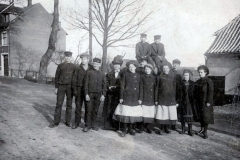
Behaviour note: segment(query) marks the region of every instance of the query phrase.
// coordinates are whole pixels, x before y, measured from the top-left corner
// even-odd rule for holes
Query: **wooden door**
[[[4,63],[4,76],[9,76],[9,68],[8,59],[8,55],[3,55],[4,59],[3,61]]]

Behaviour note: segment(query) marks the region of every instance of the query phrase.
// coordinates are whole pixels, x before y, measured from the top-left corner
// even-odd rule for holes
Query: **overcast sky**
[[[158,5],[159,10],[156,14],[152,16],[150,21],[145,25],[153,25],[157,28],[147,33],[149,43],[153,43],[153,36],[159,33],[162,37],[162,43],[165,45],[166,57],[170,62],[174,59],[180,59],[182,62],[182,66],[196,67],[200,64],[204,64],[204,57],[203,55],[212,43],[214,39],[213,33],[223,27],[238,15],[240,10],[240,0],[147,0],[148,4],[145,9],[148,10]],[[71,50],[74,54],[75,57],[78,52],[78,42],[83,33],[83,32],[76,30],[72,30],[68,23],[61,19],[62,27],[68,32],[67,41],[67,50]],[[135,57],[135,48],[119,48],[117,49],[111,49],[107,52],[112,55],[120,54],[123,52],[127,52],[125,58],[134,59]],[[53,13],[53,0],[33,0],[33,3],[41,3],[49,12]],[[75,7],[74,0],[60,0],[60,7],[64,8],[69,7],[67,8]],[[94,54],[102,52],[100,46],[94,43],[93,50]],[[87,9],[88,0],[81,0],[82,6]],[[88,40],[81,47],[82,52],[88,48]],[[139,37],[135,37],[131,42],[139,42]]]

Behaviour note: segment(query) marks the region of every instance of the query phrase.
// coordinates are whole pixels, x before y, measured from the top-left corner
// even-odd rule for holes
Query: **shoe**
[[[203,133],[203,137],[204,139],[208,139],[208,137],[207,133]]]
[[[86,126],[83,128],[83,132],[88,132],[91,128],[92,127]]]
[[[50,123],[48,127],[51,128],[57,127],[58,125],[59,124],[51,123]]]
[[[66,122],[65,121],[65,125],[68,127],[70,127],[70,124]]]
[[[192,124],[189,124],[188,127],[188,134],[191,136],[193,136],[192,129]]]
[[[128,130],[128,133],[133,136],[135,135],[135,131],[131,129],[132,130]]]
[[[91,128],[95,131],[98,131],[100,129],[97,127],[93,127]]]
[[[193,133],[190,131],[188,131],[188,135],[193,136]]]
[[[122,132],[120,135],[121,137],[125,137],[126,136],[126,132]]]
[[[176,130],[176,125],[172,125],[172,130]]]
[[[147,129],[146,127],[145,132],[151,134],[152,132],[148,127]]]
[[[72,129],[75,129],[80,125],[77,123],[73,124],[72,125]]]
[[[165,133],[167,133],[167,134],[171,133],[171,132],[166,125],[164,128]]]
[[[161,129],[159,132],[159,135],[162,135],[163,131]]]
[[[182,132],[181,130],[180,134],[185,134],[185,126],[182,126]]]

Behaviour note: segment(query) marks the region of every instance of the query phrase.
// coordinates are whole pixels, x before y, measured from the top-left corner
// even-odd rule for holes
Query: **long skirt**
[[[176,105],[170,106],[158,105],[157,108],[155,117],[156,121],[158,124],[171,125],[176,125],[177,116],[177,112]]]
[[[155,112],[156,108],[155,110],[155,106],[150,106],[142,105],[143,115],[143,122],[146,123],[153,123],[154,122]]]
[[[142,122],[143,111],[141,106],[140,105],[136,106],[131,106],[119,104],[115,110],[113,117],[113,119],[118,121],[122,123],[129,123]]]

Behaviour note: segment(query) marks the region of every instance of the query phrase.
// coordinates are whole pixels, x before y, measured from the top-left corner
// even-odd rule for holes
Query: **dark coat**
[[[119,103],[120,89],[120,81],[121,79],[120,74],[119,72],[118,77],[115,78],[115,72],[113,71],[106,75],[107,85],[107,92],[105,100],[103,110],[103,114],[102,112],[103,117],[107,118],[112,111],[113,113],[115,109]],[[116,88],[109,89],[110,86],[115,86]]]
[[[140,75],[137,73],[132,73],[129,71],[127,71],[122,77],[121,82],[120,95],[120,99],[123,99],[123,103],[124,105],[133,106],[137,106],[138,104],[139,97],[140,85]]]
[[[157,90],[156,95],[158,102],[159,105],[163,105],[167,106],[176,105],[176,81],[173,73],[171,72],[170,71],[167,75],[163,73],[159,76],[157,84]]]
[[[188,116],[192,115],[194,120],[197,121],[199,118],[198,112],[196,108],[195,98],[194,91],[195,86],[195,82],[194,82],[190,80],[189,79],[189,83],[188,87],[186,87],[185,82],[184,80],[180,82],[178,87],[177,89],[178,95],[177,93],[178,97],[177,99],[180,101],[178,101],[179,107],[179,114],[181,114],[180,118],[181,117],[186,116],[186,114],[191,114]]]
[[[142,105],[151,106],[155,105],[156,100],[157,102],[156,92],[155,94],[156,90],[156,77],[152,75],[146,75],[146,74],[141,76],[140,87],[140,100],[142,101]]]
[[[73,77],[76,66],[72,63],[62,63],[58,65],[55,76],[55,88],[58,88],[60,84],[64,84],[65,85],[67,84],[72,85],[73,81]]]
[[[135,47],[136,54],[136,58],[139,59],[140,59],[145,56],[148,57],[151,55],[151,51],[150,44],[146,42],[145,43],[141,42],[140,42],[136,44],[136,49]]]
[[[81,63],[78,67],[76,67],[73,77],[73,85],[76,87],[83,87],[84,83],[84,78],[88,70],[89,70],[93,69],[92,65],[88,64],[88,68],[86,71],[83,67]]]
[[[141,75],[145,74],[145,71],[144,67],[140,67],[136,68],[136,73],[137,73]]]
[[[200,79],[196,81],[195,86],[194,92],[196,101],[196,105],[199,112],[200,117],[200,121],[204,123],[211,124],[215,123],[214,122],[213,104],[213,83],[211,79],[206,76],[206,77]],[[210,103],[211,106],[209,107],[206,106],[207,103]]]
[[[86,95],[90,93],[100,93],[105,96],[106,94],[106,78],[105,74],[98,70],[93,69],[86,72],[88,73],[86,74],[84,86],[85,94]]]
[[[179,100],[180,96],[177,94],[181,93],[178,91],[182,90],[179,88],[182,82],[182,76],[179,74],[178,74],[177,70],[173,70],[172,68],[171,72],[172,71],[176,80],[176,88],[177,92],[176,93],[176,98],[178,105],[180,102],[180,98]]]
[[[165,56],[165,52],[164,45],[162,43],[158,43],[160,44],[154,42],[154,44],[153,42],[150,46],[151,50],[151,56],[153,59],[158,56],[166,57]]]

